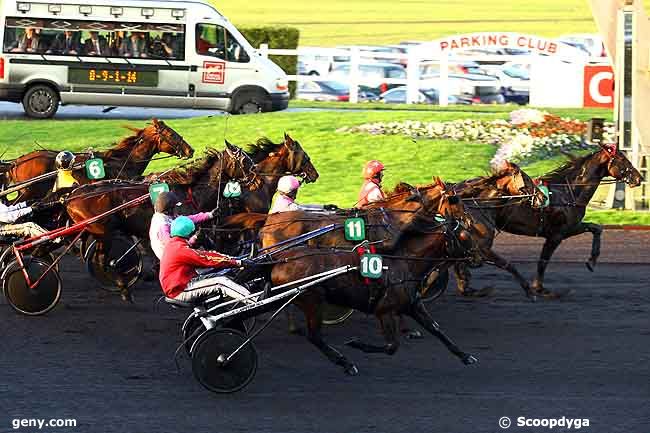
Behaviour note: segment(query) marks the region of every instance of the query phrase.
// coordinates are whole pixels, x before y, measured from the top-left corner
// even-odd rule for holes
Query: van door
[[[214,23],[197,23],[195,30],[195,42],[194,47],[196,54],[195,60],[198,64],[192,70],[190,79],[195,88],[194,107],[199,108],[208,108],[226,110],[230,109],[230,91],[235,89],[238,83],[250,84],[259,81],[249,55],[227,29]]]

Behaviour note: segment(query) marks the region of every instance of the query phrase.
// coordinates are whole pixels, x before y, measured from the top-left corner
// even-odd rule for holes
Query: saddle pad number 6
[[[169,188],[168,184],[164,183],[158,183],[150,185],[149,189],[149,193],[151,198],[152,203],[155,204],[156,201],[159,194],[163,192],[168,192]]]
[[[239,183],[240,182],[232,181],[228,181],[224,188],[223,195],[226,198],[233,198],[240,197],[241,195],[241,187]]]
[[[102,159],[98,158],[94,158],[86,161],[85,164],[85,169],[87,178],[93,180],[103,179],[105,176],[105,171]]]
[[[381,255],[377,254],[371,254],[367,253],[362,255],[360,261],[361,265],[360,270],[362,276],[367,278],[376,279],[380,278],[382,276],[383,266],[383,260]]]
[[[366,233],[365,232],[365,221],[361,218],[349,218],[345,220],[344,225],[345,239],[351,241],[360,241],[365,240]]]

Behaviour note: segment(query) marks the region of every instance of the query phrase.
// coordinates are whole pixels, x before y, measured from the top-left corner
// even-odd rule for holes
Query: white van
[[[288,106],[289,97],[287,76],[276,64],[259,54],[230,22],[209,4],[198,1],[94,0],[41,1],[35,0],[3,0],[0,18],[0,100],[22,102],[27,115],[36,118],[48,118],[54,116],[60,104],[218,109],[236,113],[283,110]]]

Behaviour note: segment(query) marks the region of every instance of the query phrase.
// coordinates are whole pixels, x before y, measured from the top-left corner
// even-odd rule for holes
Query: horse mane
[[[585,163],[600,151],[598,151],[593,153],[582,156],[573,156],[575,155],[564,153],[570,159],[560,166],[549,172],[539,177],[540,181],[547,181],[551,182],[556,181],[563,181],[567,178],[575,178],[585,167]]]
[[[257,163],[263,160],[272,152],[277,151],[278,147],[282,146],[283,143],[273,143],[269,138],[265,137],[261,137],[254,143],[248,144],[246,151],[256,164]]]
[[[84,194],[91,193],[99,195],[121,189],[127,188],[131,189],[136,188],[141,188],[145,190],[145,193],[148,189],[148,185],[142,182],[127,180],[108,179],[82,185],[74,189],[70,194],[68,199],[70,200]]]
[[[401,181],[394,186],[393,190],[386,191],[385,195],[387,199],[397,195],[413,191],[415,187],[408,183]]]
[[[492,169],[489,175],[468,179],[453,185],[453,189],[457,192],[461,192],[464,195],[475,196],[489,188],[494,187],[495,181],[500,178],[511,173],[511,171],[507,168],[502,168],[500,169]]]
[[[185,185],[192,185],[198,182],[199,178],[207,172],[222,156],[223,152],[213,148],[207,148],[203,157],[183,166],[177,168],[168,172],[163,175],[158,177],[159,180],[174,184]],[[146,178],[149,178],[153,175],[151,175]]]
[[[128,126],[125,126],[125,128],[135,133],[122,139],[112,148],[100,153],[104,159],[125,159],[135,146],[138,140],[145,137],[149,139],[153,139],[155,129],[148,126],[144,128],[140,129]]]

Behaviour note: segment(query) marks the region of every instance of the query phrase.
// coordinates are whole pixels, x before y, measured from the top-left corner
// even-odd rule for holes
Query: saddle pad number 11
[[[360,241],[365,240],[366,235],[365,230],[365,221],[361,218],[349,218],[345,220],[344,225],[345,239],[351,241]]]
[[[93,180],[103,179],[105,176],[105,171],[102,159],[98,158],[94,158],[86,161],[85,164],[85,169],[87,178]]]
[[[226,183],[223,193],[224,198],[233,198],[240,197],[241,195],[241,186],[238,182],[234,181],[230,181]]]
[[[372,254],[366,253],[361,256],[360,261],[361,266],[360,271],[362,276],[367,278],[376,279],[380,278],[382,276],[383,266],[383,260],[381,255],[377,254]]]
[[[168,192],[169,188],[168,184],[164,183],[158,183],[150,185],[149,189],[149,193],[151,198],[152,203],[155,204],[156,201],[159,194],[163,192]]]

